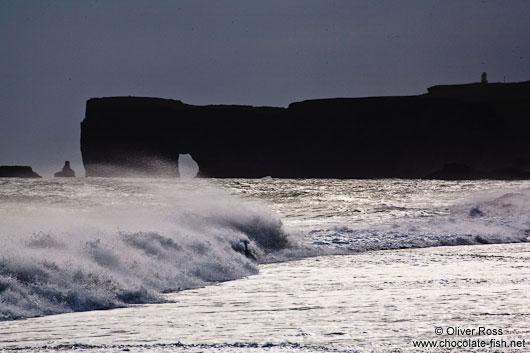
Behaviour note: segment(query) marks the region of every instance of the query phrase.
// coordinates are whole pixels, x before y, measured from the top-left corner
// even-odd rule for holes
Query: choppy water
[[[290,233],[301,232],[304,239],[309,238],[315,243],[350,249],[355,251],[447,245],[513,242],[526,241],[530,224],[530,181],[452,181],[387,179],[383,180],[344,180],[322,179],[294,180],[268,179],[257,182],[250,180],[231,180],[221,181],[223,186],[235,193],[266,201],[280,216]]]
[[[376,351],[412,349],[410,339],[430,338],[435,325],[475,325],[483,322],[506,329],[512,339],[528,336],[529,314],[528,231],[530,227],[530,182],[454,182],[398,180],[249,180],[239,179],[215,180],[125,179],[79,178],[75,179],[0,179],[0,313],[2,320],[65,313],[20,321],[5,321],[0,324],[0,348],[117,350],[234,351],[308,351],[345,350]],[[133,305],[143,305],[108,311],[90,311]],[[443,245],[468,245],[419,249]]]

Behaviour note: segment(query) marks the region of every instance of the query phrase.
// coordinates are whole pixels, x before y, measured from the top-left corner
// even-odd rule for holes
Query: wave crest
[[[187,289],[255,274],[258,270],[256,261],[264,261],[269,255],[290,245],[280,220],[264,206],[244,201],[216,190],[190,190],[152,187],[144,188],[144,196],[129,202],[131,188],[111,187],[119,181],[107,180],[103,186],[95,185],[96,191],[105,193],[104,201],[80,207],[80,199],[73,200],[75,207],[61,193],[49,202],[34,201],[14,202],[2,212],[12,217],[5,217],[0,228],[0,240],[7,245],[0,250],[0,319],[5,320],[75,311],[116,308],[129,304],[162,302],[161,292]],[[32,223],[21,225],[24,218]]]

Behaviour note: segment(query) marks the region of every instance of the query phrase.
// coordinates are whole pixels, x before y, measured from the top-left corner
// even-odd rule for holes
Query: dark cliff
[[[506,84],[478,84],[431,87],[426,95],[401,97],[347,98],[312,100],[292,104],[287,108],[236,106],[195,106],[176,101],[152,98],[120,97],[90,99],[87,103],[86,117],[82,123],[81,148],[87,176],[122,176],[126,175],[177,176],[176,164],[179,154],[190,153],[199,165],[201,175],[209,177],[262,177],[309,178],[322,177],[345,178],[419,178],[447,174],[447,164],[456,163],[468,167],[461,178],[468,178],[469,171],[477,171],[476,177],[497,177],[499,169],[514,171],[503,175],[526,176],[530,170],[530,82]],[[447,177],[459,179],[458,174]]]
[[[41,178],[41,176],[34,172],[30,166],[0,166],[0,177],[7,177],[30,178]]]

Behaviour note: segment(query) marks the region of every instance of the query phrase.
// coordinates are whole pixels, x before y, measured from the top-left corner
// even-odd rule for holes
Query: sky
[[[266,1],[140,0],[115,1],[91,0],[0,0],[0,165],[30,165],[42,176],[52,176],[68,159],[79,176],[84,176],[80,147],[80,123],[84,117],[86,100],[92,97],[119,96],[145,96],[177,99],[190,104],[232,104],[286,106],[291,102],[315,98],[422,94],[432,85],[477,82],[485,70],[491,82],[513,82],[530,80],[530,0],[342,0],[270,0]]]

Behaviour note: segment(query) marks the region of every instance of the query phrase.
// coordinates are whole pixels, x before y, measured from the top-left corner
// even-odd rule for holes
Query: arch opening
[[[180,178],[187,179],[191,179],[197,177],[199,170],[199,166],[197,162],[192,158],[190,154],[179,154],[178,161],[178,167]]]

